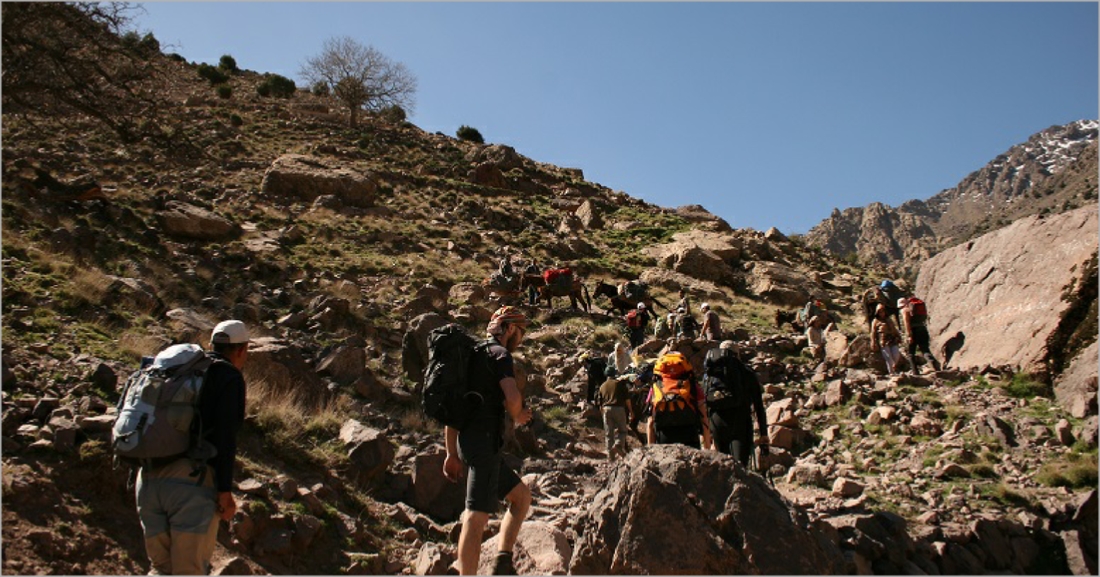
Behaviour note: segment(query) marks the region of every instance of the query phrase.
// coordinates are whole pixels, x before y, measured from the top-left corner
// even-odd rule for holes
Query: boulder
[[[233,222],[206,209],[178,201],[171,201],[165,204],[165,209],[157,213],[157,217],[167,234],[188,239],[209,241],[222,240],[238,236],[241,232],[241,228]]]
[[[366,369],[366,352],[363,347],[355,346],[339,346],[325,356],[317,366],[317,374],[324,376],[329,376],[342,385],[351,384],[361,377]]]
[[[385,471],[394,460],[395,452],[392,444],[388,438],[382,431],[368,427],[353,419],[348,419],[341,428],[339,438],[349,450],[348,455],[350,463],[349,476],[359,483],[365,483],[371,481]]]
[[[409,505],[441,522],[457,521],[465,507],[465,479],[461,478],[456,482],[449,481],[443,475],[443,464],[446,454],[445,449],[439,445],[432,445],[415,456],[412,467],[412,480],[407,499]]]
[[[410,321],[402,342],[402,366],[406,377],[419,384],[423,384],[423,373],[427,366],[428,356],[427,339],[431,330],[445,325],[449,322],[445,317],[433,312],[429,312],[416,317]]]
[[[1063,315],[1073,304],[1062,297],[1076,287],[1087,264],[1098,252],[1097,208],[1095,204],[1053,216],[1032,216],[968,242],[943,251],[922,264],[914,293],[922,296],[929,308],[929,330],[936,352],[949,337],[960,331],[965,334],[965,345],[952,357],[951,366],[964,369],[1008,365],[1029,373],[1046,373],[1047,341],[1059,328]]]
[[[414,575],[446,575],[449,567],[455,560],[455,555],[437,543],[429,542],[424,544],[416,558],[413,568]]]
[[[609,469],[601,471],[597,484],[602,487],[590,500],[586,510],[575,520],[573,528],[578,536],[569,570],[573,574],[822,574],[843,572],[844,560],[838,548],[821,531],[812,527],[805,513],[790,506],[761,476],[752,474],[733,460],[712,451],[700,451],[679,445],[658,445],[635,451]],[[691,536],[677,541],[676,547],[653,546],[667,541],[669,535]]]
[[[544,521],[528,520],[521,526],[513,550],[513,562],[518,575],[563,575],[567,574],[572,552],[568,537],[563,531]],[[479,574],[490,575],[499,546],[499,533],[482,543],[479,570]]]
[[[811,296],[820,289],[819,284],[811,278],[789,266],[775,262],[761,261],[753,261],[748,268],[748,275],[747,284],[750,291],[767,301],[780,306],[787,306],[791,307],[804,305]]]
[[[849,340],[848,336],[838,331],[830,330],[824,334],[825,338],[825,362],[831,366],[840,365],[849,345]]]
[[[585,200],[576,211],[576,216],[587,230],[598,229],[603,228],[603,221],[598,210],[590,200]]]
[[[268,390],[276,394],[288,394],[309,405],[315,406],[324,402],[329,396],[327,389],[319,376],[305,362],[306,355],[297,345],[272,337],[254,337],[249,347],[248,360],[243,371],[247,383],[263,382]]]
[[[1086,348],[1073,360],[1068,369],[1055,380],[1054,387],[1055,397],[1059,405],[1076,418],[1082,419],[1088,416],[1097,414],[1098,366],[1097,360],[1100,353],[1100,340]]]
[[[261,194],[285,198],[291,200],[311,203],[321,196],[334,196],[344,205],[366,208],[373,205],[378,188],[373,176],[344,166],[332,166],[319,158],[297,154],[286,154],[276,159],[265,173],[261,185]]]
[[[484,288],[478,283],[457,283],[450,288],[448,297],[462,304],[471,305],[479,304],[485,301],[486,297]]]

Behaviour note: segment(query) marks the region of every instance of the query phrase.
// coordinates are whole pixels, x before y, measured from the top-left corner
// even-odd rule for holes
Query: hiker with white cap
[[[250,336],[247,327],[240,320],[227,320],[214,327],[210,340],[212,351],[205,354],[213,361],[202,376],[201,393],[198,403],[198,423],[193,423],[192,430],[202,432],[197,442],[205,446],[212,445],[216,453],[195,465],[190,452],[143,463],[138,473],[136,485],[136,503],[145,539],[146,551],[152,565],[150,573],[196,575],[208,574],[218,534],[219,520],[230,521],[237,509],[232,492],[238,432],[245,418],[246,385],[241,371],[247,358]]]
[[[722,332],[720,320],[718,315],[715,311],[711,310],[709,304],[705,302],[700,305],[700,310],[704,318],[701,333],[704,338],[709,341],[720,341],[722,337]]]

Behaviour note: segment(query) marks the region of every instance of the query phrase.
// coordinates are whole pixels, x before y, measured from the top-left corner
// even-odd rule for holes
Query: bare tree
[[[156,121],[165,103],[152,81],[158,74],[157,66],[148,57],[160,51],[157,42],[150,34],[147,43],[128,44],[119,36],[136,7],[125,3],[4,2],[2,6],[2,101],[5,112],[32,111],[38,115],[61,116],[75,113],[89,115],[113,129],[124,142],[134,142],[146,136],[158,137],[161,133]]]
[[[349,124],[354,127],[357,123],[359,110],[379,111],[391,106],[398,106],[410,113],[415,104],[416,78],[402,63],[393,61],[371,46],[365,46],[349,37],[326,39],[321,54],[308,59],[299,72],[309,85],[325,84],[336,98],[350,109]]]

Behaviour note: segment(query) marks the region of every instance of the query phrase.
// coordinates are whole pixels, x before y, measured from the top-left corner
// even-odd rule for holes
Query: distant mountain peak
[[[1050,127],[1031,136],[1027,141],[1013,146],[965,178],[956,186],[936,194],[925,201],[914,199],[893,208],[878,202],[843,210],[834,209],[831,215],[807,233],[806,242],[839,256],[856,255],[862,260],[883,265],[894,265],[901,272],[914,271],[921,261],[944,249],[1027,216],[1043,213],[1059,213],[1094,201],[1097,197],[1097,136],[1100,121],[1087,119]]]

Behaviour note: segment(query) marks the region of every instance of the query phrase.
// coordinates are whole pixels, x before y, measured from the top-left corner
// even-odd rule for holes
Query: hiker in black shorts
[[[482,387],[487,393],[471,422],[460,431],[449,427],[445,428],[446,457],[444,463],[444,474],[450,481],[458,481],[464,465],[469,467],[466,491],[466,506],[458,546],[459,571],[464,575],[478,573],[482,538],[490,514],[497,512],[501,500],[506,500],[510,506],[501,523],[498,554],[492,574],[515,574],[512,551],[522,523],[531,505],[531,492],[513,470],[503,463],[501,451],[505,424],[505,410],[510,414],[516,425],[526,424],[531,418],[531,410],[525,407],[514,377],[512,352],[518,348],[524,337],[528,321],[522,312],[515,307],[505,306],[494,312],[487,329],[488,335],[496,341],[487,349],[488,363],[471,363],[470,379],[482,379],[491,386]]]

